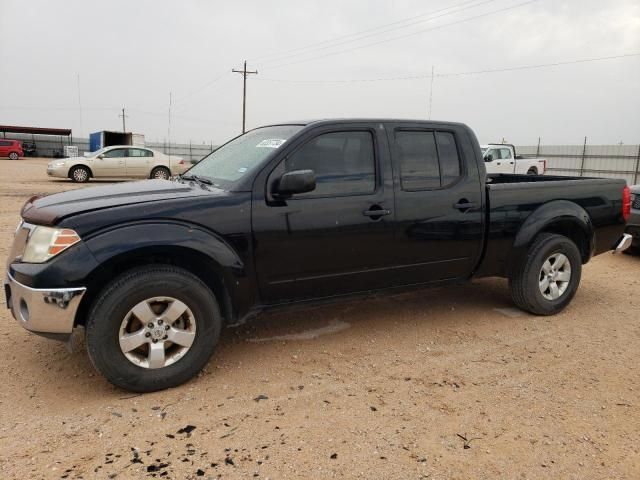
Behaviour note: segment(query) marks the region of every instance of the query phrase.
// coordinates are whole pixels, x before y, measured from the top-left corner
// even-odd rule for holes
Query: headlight
[[[57,161],[49,163],[49,166],[55,168],[59,167],[63,167],[64,166],[66,162],[64,161]]]
[[[81,240],[75,231],[68,229],[63,229],[40,226],[36,226],[30,233],[22,258],[22,262],[33,263],[43,263]]]

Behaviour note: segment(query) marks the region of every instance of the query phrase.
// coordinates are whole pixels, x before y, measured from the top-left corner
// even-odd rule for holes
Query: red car
[[[0,139],[0,157],[8,157],[13,160],[16,160],[24,156],[21,142],[16,140],[12,140]]]

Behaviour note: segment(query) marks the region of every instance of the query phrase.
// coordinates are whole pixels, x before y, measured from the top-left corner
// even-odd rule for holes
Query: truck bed
[[[516,175],[510,174],[493,174],[486,177],[486,246],[483,258],[474,276],[507,276],[512,261],[518,253],[520,238],[526,235],[528,230],[542,231],[545,224],[552,217],[557,224],[559,219],[573,217],[583,218],[586,224],[591,224],[595,233],[588,251],[584,255],[586,262],[592,254],[598,254],[609,250],[619,238],[619,228],[622,209],[621,192],[626,184],[625,180],[615,179],[557,176]],[[567,221],[565,226],[560,226],[560,232],[568,236],[575,234],[579,227]]]

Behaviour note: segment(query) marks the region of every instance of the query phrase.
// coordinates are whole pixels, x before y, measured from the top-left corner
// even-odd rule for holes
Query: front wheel
[[[10,152],[12,153],[9,153],[9,159],[14,160],[18,160],[19,158],[19,157],[18,153],[14,152]]]
[[[213,352],[221,331],[222,319],[216,299],[210,289],[199,279],[185,270],[173,266],[155,265],[135,269],[127,272],[109,284],[95,302],[88,317],[86,328],[86,343],[90,358],[95,367],[114,385],[135,392],[149,392],[179,385],[193,377],[205,366]]]
[[[529,249],[525,258],[515,265],[509,281],[512,298],[515,304],[522,309],[537,315],[553,315],[564,309],[571,301],[577,290],[581,276],[582,259],[579,250],[573,241],[562,235],[547,233],[538,235]]]
[[[81,166],[75,166],[70,172],[69,176],[73,182],[78,183],[85,183],[89,181],[91,175],[89,169],[85,167]]]

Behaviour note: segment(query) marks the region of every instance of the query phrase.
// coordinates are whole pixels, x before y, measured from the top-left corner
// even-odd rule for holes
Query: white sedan
[[[75,157],[51,161],[47,168],[47,173],[50,177],[69,178],[73,181],[81,183],[87,182],[92,178],[144,178],[167,179],[171,176],[184,173],[192,164],[179,157],[168,155],[145,147],[125,146],[110,146],[91,153],[84,157]]]

